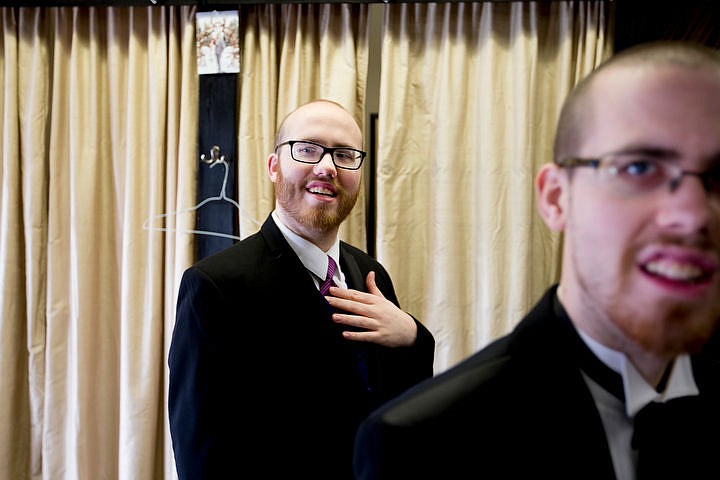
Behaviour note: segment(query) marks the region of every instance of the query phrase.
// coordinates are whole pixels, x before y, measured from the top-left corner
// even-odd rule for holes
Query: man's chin
[[[637,343],[646,350],[661,355],[672,356],[684,353],[696,353],[701,350],[704,345],[712,335],[715,322],[708,319],[704,316],[698,318],[688,315],[683,318],[674,317],[674,319],[666,318],[660,321],[663,317],[659,316],[647,322],[647,328],[638,330],[630,335]]]
[[[330,230],[339,228],[341,224],[350,214],[355,203],[356,196],[350,201],[346,200],[331,204],[321,204],[312,209],[308,214],[307,220],[309,220],[308,224],[312,225],[315,229],[322,230]]]
[[[318,230],[330,230],[338,228],[347,216],[341,217],[336,212],[322,211],[314,211],[309,216],[308,223]]]

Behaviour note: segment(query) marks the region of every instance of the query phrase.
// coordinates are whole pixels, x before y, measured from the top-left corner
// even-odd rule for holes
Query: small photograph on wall
[[[210,11],[196,13],[196,34],[198,74],[239,73],[240,69],[239,26],[239,16],[238,11]]]

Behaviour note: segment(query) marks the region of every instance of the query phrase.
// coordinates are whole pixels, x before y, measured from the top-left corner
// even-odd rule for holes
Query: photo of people
[[[197,12],[196,17],[197,30],[196,28],[198,64],[198,74],[239,73],[240,67],[239,60],[240,56],[238,36],[238,28],[239,19],[237,11],[210,12]]]

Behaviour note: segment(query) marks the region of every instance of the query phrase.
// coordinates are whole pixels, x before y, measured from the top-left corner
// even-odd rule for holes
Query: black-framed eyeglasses
[[[347,147],[328,147],[311,141],[289,140],[275,145],[275,152],[280,147],[284,145],[289,145],[292,159],[302,163],[315,164],[319,163],[326,153],[329,153],[335,166],[342,169],[352,170],[356,170],[360,168],[367,152]]]
[[[611,154],[596,158],[565,158],[555,162],[558,166],[567,168],[582,167],[591,167],[598,171],[599,175],[607,184],[611,188],[621,194],[628,195],[639,195],[651,193],[666,187],[671,193],[677,190],[684,176],[694,176],[698,178],[710,198],[720,201],[720,164],[715,164],[703,172],[697,172],[685,170],[675,161],[662,157],[656,157],[633,153],[621,153]]]

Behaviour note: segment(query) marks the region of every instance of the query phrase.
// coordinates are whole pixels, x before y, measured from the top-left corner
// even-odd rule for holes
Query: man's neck
[[[329,230],[312,229],[291,220],[283,211],[276,208],[273,213],[275,219],[279,221],[288,229],[296,235],[314,244],[324,252],[327,252],[337,240],[339,228]]]
[[[568,298],[561,284],[557,289],[557,294],[570,319],[577,329],[607,348],[620,352],[625,355],[639,373],[648,384],[658,388],[668,368],[676,357],[667,355],[661,355],[645,350],[633,342],[608,318],[606,313],[598,310],[591,310],[582,302],[574,302],[572,298]]]

